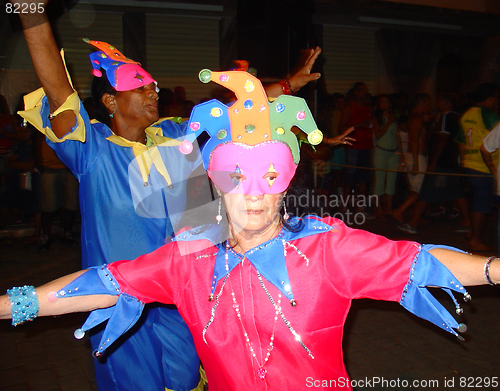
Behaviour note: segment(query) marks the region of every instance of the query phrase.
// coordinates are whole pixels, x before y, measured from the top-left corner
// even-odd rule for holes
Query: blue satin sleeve
[[[108,322],[98,347],[93,353],[96,358],[102,356],[107,348],[134,325],[140,317],[145,304],[136,298],[121,291],[118,283],[105,265],[91,268],[56,293],[58,298],[101,294],[118,295],[118,301],[114,306],[107,308],[92,311],[83,326],[79,329],[75,331],[75,338],[82,338],[85,332],[102,323],[108,319]]]
[[[454,251],[463,252],[463,251],[448,246],[428,245],[421,245],[417,254],[412,263],[409,280],[405,287],[401,298],[400,303],[404,308],[421,318],[428,320],[436,325],[462,339],[456,331],[462,332],[466,330],[465,324],[459,324],[456,320],[429,291],[427,287],[435,287],[440,288],[448,293],[455,305],[457,314],[461,314],[463,311],[453,293],[456,292],[463,295],[464,301],[470,300],[470,296],[463,286],[453,274],[439,261],[428,252],[435,248],[449,249]]]

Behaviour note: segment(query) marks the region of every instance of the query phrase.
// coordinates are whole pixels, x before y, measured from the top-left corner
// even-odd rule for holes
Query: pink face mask
[[[239,193],[249,195],[276,194],[283,192],[287,189],[295,173],[296,168],[291,151],[287,145],[278,141],[267,141],[253,146],[237,143],[222,144],[214,149],[211,156],[208,169],[208,174],[215,184],[225,193]]]

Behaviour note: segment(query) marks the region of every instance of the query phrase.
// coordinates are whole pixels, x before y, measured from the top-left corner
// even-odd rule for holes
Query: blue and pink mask
[[[97,77],[102,77],[101,69],[105,70],[108,79],[112,87],[117,91],[129,91],[156,82],[149,73],[142,68],[139,63],[132,60],[126,57],[113,46],[105,42],[84,39],[85,42],[100,50],[89,55],[93,69],[92,74]]]

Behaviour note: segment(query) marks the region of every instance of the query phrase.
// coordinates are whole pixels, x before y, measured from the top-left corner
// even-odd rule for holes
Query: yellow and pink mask
[[[270,103],[260,81],[252,75],[243,71],[213,72],[206,69],[199,73],[200,81],[207,83],[212,81],[227,88],[235,93],[237,100],[229,106],[215,100],[208,101],[194,107],[188,123],[187,139],[191,141],[205,131],[210,137],[202,149],[202,154],[204,166],[213,182],[225,193],[241,193],[251,195],[272,194],[281,193],[287,189],[294,174],[300,159],[299,146],[296,135],[289,130],[295,125],[306,133],[311,144],[316,145],[322,141],[322,133],[318,130],[315,122],[305,101],[301,98],[283,95]]]

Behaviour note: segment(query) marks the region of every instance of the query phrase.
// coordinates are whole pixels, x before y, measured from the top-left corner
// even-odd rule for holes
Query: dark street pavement
[[[465,311],[461,317],[468,328],[463,342],[432,325],[406,312],[398,304],[361,300],[354,302],[345,332],[345,361],[352,380],[358,382],[356,390],[404,390],[411,389],[434,390],[485,390],[500,389],[490,385],[500,381],[500,287],[469,287],[473,300],[463,305]],[[41,318],[15,328],[7,321],[0,322],[0,391],[79,391],[96,390],[90,346],[87,337],[77,341],[72,334],[84,321],[86,314],[73,314],[60,317]],[[23,238],[8,237],[22,231],[22,227],[11,227],[10,231],[0,231],[0,290],[3,294],[7,288],[26,284],[39,285],[49,280],[79,269],[81,248],[64,244],[56,239],[49,250],[42,253],[33,245],[23,243]],[[410,239],[425,243],[447,244],[468,250],[464,234],[454,233],[459,221],[442,218],[420,225],[418,235],[409,236],[399,232],[392,220],[368,220],[360,228],[396,239]],[[496,246],[496,214],[488,218],[484,236],[489,245]],[[304,390],[315,389],[313,381],[330,379],[304,379]],[[451,304],[450,299],[444,299],[443,303]]]

